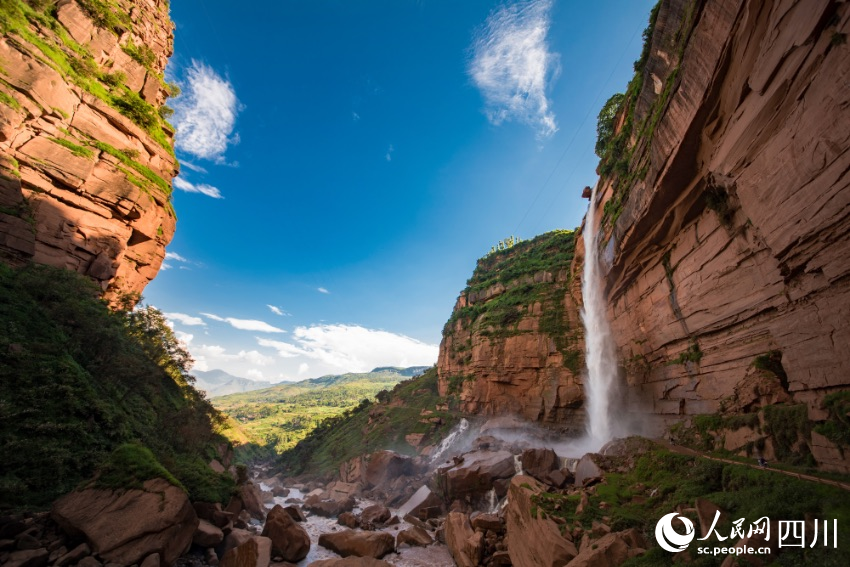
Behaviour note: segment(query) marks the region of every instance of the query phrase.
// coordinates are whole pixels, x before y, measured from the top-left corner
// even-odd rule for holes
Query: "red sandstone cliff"
[[[162,74],[172,50],[172,28],[166,0],[120,0],[112,4],[59,0],[54,10],[34,8],[18,0],[11,0],[2,15],[4,34],[0,42],[0,255],[13,263],[32,261],[75,270],[100,282],[108,298],[139,293],[160,269],[165,247],[172,238],[176,220],[170,202],[171,180],[178,171],[171,147],[172,130],[158,113],[169,93]]]
[[[609,311],[627,390],[627,409],[657,417],[656,425],[668,424],[696,414],[749,414],[758,418],[747,426],[719,428],[716,441],[730,450],[760,448],[770,459],[775,449],[771,432],[799,407],[810,420],[784,450],[810,453],[822,467],[850,471],[839,447],[808,427],[830,417],[824,402],[828,395],[847,390],[850,380],[850,190],[850,5],[844,2],[771,0],[661,1],[642,73],[630,86],[614,120],[614,142],[600,164],[602,179],[594,214],[600,216]],[[477,380],[463,392],[476,392],[473,408],[500,405],[501,391],[509,392],[520,408],[544,406],[542,391],[533,380],[516,379],[526,373],[539,376],[540,348],[524,339],[506,350],[491,349],[486,338],[473,334],[470,341],[485,368],[468,365]],[[456,371],[447,360],[448,340],[444,338],[439,365],[441,375]],[[579,238],[572,273],[579,274],[584,242]],[[773,425],[764,408],[773,404],[789,414],[773,413]],[[494,395],[491,383],[511,382]],[[523,412],[528,417],[541,420],[546,412]]]

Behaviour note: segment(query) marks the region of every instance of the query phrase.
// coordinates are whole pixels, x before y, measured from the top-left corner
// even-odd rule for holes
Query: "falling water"
[[[586,218],[584,231],[585,243],[585,259],[582,283],[582,292],[584,303],[582,317],[585,326],[586,356],[588,375],[586,386],[588,422],[588,434],[597,449],[613,438],[613,422],[611,408],[611,402],[615,395],[617,368],[615,352],[610,329],[606,316],[606,302],[601,281],[597,239],[598,233],[595,223],[594,207],[596,203],[598,182],[592,191],[589,209]]]
[[[463,417],[459,423],[445,439],[440,443],[432,454],[431,459],[431,463],[438,463],[440,459],[444,456],[463,435],[469,429],[469,422]]]

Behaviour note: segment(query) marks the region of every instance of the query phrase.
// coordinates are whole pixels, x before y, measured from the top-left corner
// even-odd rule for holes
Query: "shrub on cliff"
[[[91,477],[114,450],[129,441],[150,449],[157,459],[193,493],[193,486],[203,487],[204,482],[184,482],[179,471],[193,472],[195,467],[178,465],[208,459],[210,444],[222,441],[216,432],[221,416],[192,386],[188,371],[191,361],[157,311],[149,307],[135,312],[111,311],[98,297],[99,290],[88,279],[73,272],[33,265],[16,270],[0,263],[0,504],[17,507],[42,506]],[[227,485],[227,480],[221,475],[200,480]]]

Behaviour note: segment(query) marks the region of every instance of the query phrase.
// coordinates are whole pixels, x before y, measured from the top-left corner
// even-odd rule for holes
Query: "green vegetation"
[[[136,150],[127,150],[125,151],[119,150],[103,142],[98,141],[93,143],[94,147],[116,158],[124,164],[130,167],[142,175],[148,181],[157,187],[163,194],[167,196],[171,194],[171,186],[168,182],[146,166],[136,161],[131,156],[139,154],[131,153]],[[132,177],[128,174],[128,178]]]
[[[690,362],[693,363],[699,363],[702,358],[703,354],[696,340],[691,340],[689,344],[688,349],[679,354],[679,356],[669,361],[667,365],[685,364]]]
[[[1,103],[15,110],[20,110],[21,107],[19,102],[13,97],[4,91],[0,91],[0,103]]]
[[[540,330],[554,339],[557,347],[564,357],[564,365],[577,372],[582,362],[582,352],[576,346],[581,330],[571,328],[567,319],[563,303],[568,284],[542,280],[534,277],[546,272],[556,278],[561,271],[569,271],[574,252],[575,236],[572,231],[559,230],[547,233],[525,241],[517,241],[511,246],[491,253],[480,259],[463,293],[468,299],[498,285],[504,286],[504,291],[489,300],[478,299],[459,309],[455,310],[443,329],[443,336],[452,336],[459,320],[463,327],[492,338],[502,338],[523,333],[518,328],[519,322],[528,314],[535,303],[543,305],[543,314],[540,320]],[[459,354],[463,348],[453,354]]]
[[[129,90],[122,82],[127,79],[120,72],[110,73],[100,69],[87,48],[75,42],[56,18],[54,2],[26,2],[22,0],[0,0],[0,29],[7,35],[18,35],[42,53],[39,59],[57,71],[69,80],[125,115],[146,131],[158,143],[173,155],[172,143],[162,127],[163,123],[156,109],[140,98],[137,93]],[[81,0],[81,4],[97,24],[118,33],[132,28],[129,16],[114,0]],[[149,49],[140,47],[135,51],[141,59],[149,60]]]
[[[787,374],[782,364],[782,353],[777,350],[772,350],[756,357],[753,362],[753,366],[757,369],[774,374],[779,380],[784,390],[788,390],[789,386]]]
[[[231,439],[236,446],[237,459],[249,461],[274,457],[286,450],[291,449],[324,420],[336,417],[355,408],[364,399],[372,399],[381,392],[391,388],[411,375],[399,369],[378,369],[369,373],[352,373],[336,376],[329,376],[292,383],[285,383],[269,388],[214,398],[212,404],[235,421]]]
[[[94,487],[116,490],[119,489],[142,488],[145,481],[157,478],[164,478],[174,485],[183,488],[179,481],[167,470],[160,463],[148,448],[135,443],[127,443],[121,445],[113,451],[99,469],[99,473],[93,482]]]
[[[846,391],[840,391],[827,395],[824,400],[824,407],[829,411],[829,419],[826,421],[815,426],[813,430],[826,437],[832,441],[844,447],[850,447],[850,392]]]
[[[128,462],[135,463],[124,480],[135,483],[162,465],[196,498],[205,486],[190,472],[211,458],[214,445],[226,441],[217,432],[225,423],[221,415],[192,386],[193,378],[187,373],[192,360],[174,336],[161,313],[152,308],[111,311],[98,297],[100,290],[90,280],[73,272],[34,265],[15,270],[0,263],[0,375],[0,482],[0,502],[12,507],[41,507],[101,471],[101,482],[116,485],[122,480],[114,473]],[[204,480],[217,487],[217,494],[225,496],[233,481],[206,468]],[[151,450],[153,459],[140,446]]]
[[[471,382],[475,381],[475,375],[455,375],[447,377],[448,388],[447,389],[447,394],[450,395],[458,393],[462,390],[462,387],[465,382]]]
[[[133,59],[147,68],[150,69],[156,61],[156,54],[146,45],[142,45],[138,46],[130,40],[128,43],[122,46],[122,50],[126,53]]]
[[[650,547],[646,555],[628,561],[623,565],[672,565],[682,559],[657,547],[654,533],[655,525],[661,517],[679,507],[692,510],[696,497],[705,498],[729,512],[728,520],[719,523],[717,531],[725,538],[731,533],[732,520],[745,518],[744,528],[765,515],[772,520],[802,520],[807,517],[821,519],[837,519],[839,528],[839,547],[850,544],[850,501],[843,490],[794,478],[774,472],[712,461],[704,458],[675,454],[642,440],[634,467],[622,463],[627,472],[606,474],[604,482],[588,492],[589,504],[580,515],[575,513],[580,497],[578,493],[569,495],[545,493],[532,498],[535,504],[545,516],[563,518],[566,528],[577,522],[587,529],[604,516],[610,517],[609,526],[615,531],[634,527],[641,531]],[[825,554],[822,549],[783,549],[779,563],[790,565],[798,564],[839,565],[843,558],[830,547]],[[696,554],[696,545],[691,545],[685,553],[689,555],[686,562],[699,566],[719,565],[725,557],[714,558]],[[729,540],[720,544],[715,535],[701,545],[729,546]],[[685,509],[684,514],[700,525],[695,514]],[[805,562],[815,557],[825,558],[827,562]]]
[[[325,474],[337,470],[341,463],[360,455],[382,449],[391,449],[404,454],[413,455],[415,449],[405,442],[405,434],[420,433],[426,435],[426,443],[433,443],[445,436],[458,420],[458,416],[452,412],[435,410],[443,401],[437,390],[437,374],[435,368],[431,368],[422,375],[399,383],[392,390],[378,395],[379,402],[375,403],[364,400],[356,407],[338,416],[326,419],[292,449],[285,452],[280,456],[279,465],[288,474],[299,474],[306,471],[316,474]]]
[[[50,137],[51,141],[68,149],[76,156],[91,159],[95,156],[92,150],[86,147],[78,145],[66,139],[55,138]]]
[[[490,254],[500,251],[506,250],[523,241],[519,237],[511,236],[503,240],[500,240],[496,246],[491,247]]]
[[[775,454],[778,460],[796,466],[814,466],[815,463],[806,441],[810,436],[812,424],[808,419],[807,404],[797,404],[791,405],[777,404],[764,407],[765,432],[772,437]]]

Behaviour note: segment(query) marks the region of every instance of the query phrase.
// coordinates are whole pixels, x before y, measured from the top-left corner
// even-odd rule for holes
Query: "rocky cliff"
[[[16,265],[29,261],[75,270],[98,281],[109,299],[138,294],[157,273],[175,228],[175,215],[170,202],[171,182],[178,168],[172,149],[173,131],[166,121],[169,110],[163,103],[173,91],[162,75],[172,48],[172,28],[166,0],[61,0],[54,2],[4,0],[0,5],[0,23],[5,33],[0,42],[0,256]]]
[[[713,443],[733,451],[761,451],[770,458],[794,457],[837,470],[850,470],[837,441],[846,436],[846,392],[850,377],[846,353],[850,344],[850,97],[850,5],[833,1],[662,0],[652,13],[643,54],[625,94],[613,96],[599,116],[600,185],[592,213],[599,216],[606,291],[627,395],[626,408],[652,418],[657,427],[685,420]],[[489,362],[459,367],[449,355],[457,343],[451,332],[444,336],[439,364],[442,377],[472,367],[475,385],[464,385],[465,408],[508,406],[493,391],[510,392],[516,407],[531,419],[544,419],[546,403],[537,382],[516,378],[525,374],[538,376],[540,348],[533,341],[505,351],[491,349],[489,339],[473,334],[472,359]],[[584,252],[583,239],[579,236],[571,272],[578,275]],[[579,289],[564,297],[566,312],[574,312]],[[689,417],[709,414],[726,416],[707,424]],[[458,309],[470,302],[466,291],[459,300]],[[579,391],[571,403],[581,405]]]
[[[467,287],[460,295],[451,318],[444,328],[438,363],[440,395],[453,397],[463,412],[491,414],[513,413],[530,420],[561,424],[580,430],[583,421],[581,375],[583,364],[582,328],[575,299],[580,290],[569,269],[573,258],[574,233],[566,231],[545,234],[503,250],[494,251],[480,260]]]

